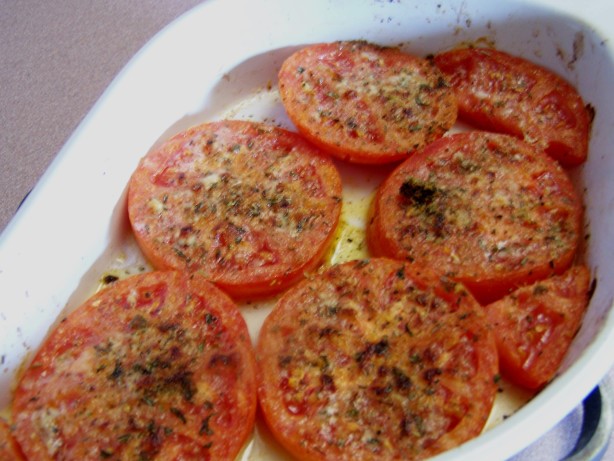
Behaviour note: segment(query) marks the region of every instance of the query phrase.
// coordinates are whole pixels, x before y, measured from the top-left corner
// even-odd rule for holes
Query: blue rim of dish
[[[598,386],[583,400],[582,404],[583,416],[581,430],[575,446],[568,456],[564,458],[564,461],[597,461],[602,458],[608,446],[612,432],[613,410],[614,401],[613,396],[612,384],[607,378]]]

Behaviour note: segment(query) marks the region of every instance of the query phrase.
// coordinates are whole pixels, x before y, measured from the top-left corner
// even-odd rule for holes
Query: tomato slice
[[[299,131],[309,140],[337,157],[359,163],[384,163],[405,159],[410,153],[443,135],[457,120],[457,104],[453,93],[436,67],[428,60],[410,55],[396,48],[380,46],[362,41],[343,41],[315,44],[301,49],[286,59],[279,72],[279,89],[283,104],[290,118]]]
[[[431,144],[401,164],[381,185],[373,202],[367,230],[368,243],[373,254],[408,260],[436,270],[464,283],[482,304],[492,302],[516,287],[544,278],[553,273],[562,273],[570,266],[576,253],[581,233],[582,205],[569,178],[554,160],[526,143],[511,136],[484,132],[466,132],[447,136]]]
[[[481,307],[461,285],[421,270],[416,266],[393,260],[375,258],[336,265],[288,290],[281,298],[265,321],[259,337],[256,352],[259,369],[259,400],[265,419],[274,435],[291,454],[301,460],[337,460],[422,459],[449,449],[479,434],[490,412],[496,391],[495,376],[498,372],[496,347]]]
[[[588,304],[590,280],[590,273],[586,266],[574,266],[563,274],[520,288],[502,299],[487,306],[487,316],[493,327],[500,359],[501,371],[512,381],[522,386],[533,389],[540,389],[554,377],[579,327]]]
[[[460,117],[469,121],[481,128],[515,135],[545,151],[566,167],[577,166],[587,159],[590,126],[592,117],[591,112],[576,89],[564,79],[550,71],[527,60],[495,49],[476,48],[454,49],[434,56],[434,62],[449,80],[457,95]]]
[[[0,418],[0,460],[7,461],[26,461],[21,450],[14,438],[9,425],[5,420]]]
[[[257,405],[255,358],[246,325],[240,313],[230,298],[202,277],[170,271],[141,274],[117,282],[95,295],[61,321],[45,342],[18,383],[13,402],[15,435],[29,460],[73,459],[78,460],[122,459],[166,459],[183,460],[234,459],[252,433]]]
[[[330,159],[295,133],[275,127],[244,121],[220,121],[197,126],[177,135],[147,155],[134,173],[129,184],[128,205],[130,219],[138,244],[155,268],[185,270],[203,275],[233,296],[239,298],[272,294],[294,283],[320,262],[332,238],[339,219],[341,204],[341,182],[338,172]]]

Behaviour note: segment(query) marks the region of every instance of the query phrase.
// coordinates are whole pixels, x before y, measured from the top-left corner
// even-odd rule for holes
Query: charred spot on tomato
[[[401,423],[401,433],[403,437],[412,436],[423,436],[426,432],[424,421],[422,417],[418,415],[414,414],[407,414],[402,418]]]
[[[541,295],[542,295],[548,292],[548,288],[545,286],[541,284],[538,284],[534,286],[533,290],[533,294],[538,296]]]
[[[186,401],[191,401],[196,392],[196,387],[193,381],[193,372],[186,370],[179,370],[178,372],[172,375],[168,378],[164,380],[164,384],[172,388],[176,388],[182,396]]]
[[[132,319],[129,324],[129,328],[132,330],[138,330],[143,329],[147,327],[149,323],[142,315],[138,314],[132,318]]]
[[[443,375],[443,370],[440,368],[430,368],[426,370],[425,370],[422,375],[425,381],[430,385],[439,382],[439,376]]]
[[[405,391],[411,389],[413,385],[411,378],[400,369],[396,367],[392,367],[392,372],[396,389],[400,391]]]
[[[137,363],[132,366],[132,371],[138,373],[142,375],[151,375],[152,371],[150,368],[139,363]]]
[[[117,439],[120,443],[124,444],[129,442],[131,440],[132,436],[132,434],[130,433],[126,433],[117,437]]]
[[[418,291],[415,295],[413,299],[414,302],[420,306],[424,307],[428,305],[430,301],[430,296],[426,293],[422,291]]]
[[[380,397],[384,397],[389,394],[392,393],[393,389],[392,385],[388,384],[387,385],[381,386],[375,385],[370,388],[373,393],[377,396]]]
[[[441,284],[445,290],[449,293],[454,292],[457,290],[458,284],[457,282],[450,278],[445,276],[441,276],[440,279]]]
[[[407,203],[416,206],[427,206],[433,202],[437,193],[437,188],[433,185],[419,180],[415,178],[409,178],[402,183],[399,189],[399,193],[402,199]]]
[[[116,361],[113,371],[108,376],[110,380],[116,380],[120,378],[124,373],[123,366],[121,362],[120,361]]]
[[[94,350],[95,350],[97,355],[100,356],[110,353],[113,347],[113,344],[110,340],[104,343],[100,343],[93,346]]]
[[[327,326],[319,330],[319,337],[321,338],[328,337],[334,335],[338,333],[337,329],[330,326]]]
[[[449,87],[449,85],[445,78],[442,76],[438,76],[437,82],[435,87],[436,89],[440,89]]]
[[[477,162],[473,161],[460,153],[453,156],[459,171],[467,174],[474,173],[480,170],[480,166]],[[494,179],[495,175],[491,172],[488,172]]]
[[[158,332],[159,331],[162,333],[166,333],[174,331],[179,329],[179,325],[177,323],[171,322],[163,322],[157,325]]]
[[[145,429],[144,437],[140,444],[140,448],[138,454],[140,459],[146,460],[149,459],[154,459],[159,452],[161,448],[163,441],[164,429],[155,422],[156,421],[151,420],[144,429]]]
[[[219,318],[215,315],[209,312],[207,312],[204,317],[205,321],[205,322],[207,325],[211,325],[217,323],[218,319]]]
[[[176,245],[173,249],[174,253],[181,259],[187,262],[188,262],[192,259],[190,257],[185,254],[182,250],[182,249],[176,247]]]
[[[210,421],[211,417],[215,414],[211,413],[203,419],[202,418],[201,425],[199,431],[199,435],[213,435],[214,433],[210,426]]]
[[[187,225],[180,228],[180,236],[183,237],[184,237],[190,234],[194,231],[194,229],[192,225]]]
[[[226,366],[232,366],[236,365],[235,357],[231,354],[223,354],[219,353],[221,354],[216,354],[210,359],[209,363],[209,367]]]
[[[335,392],[337,388],[336,387],[333,376],[325,373],[320,376],[320,382],[322,390],[329,392]]]
[[[383,339],[375,343],[370,343],[361,351],[355,354],[354,358],[361,366],[373,356],[380,356],[384,355],[388,352],[389,346],[389,342],[387,339]]]
[[[171,414],[172,414],[176,417],[184,424],[188,423],[187,422],[187,420],[185,416],[181,410],[175,407],[171,407],[170,410]]]

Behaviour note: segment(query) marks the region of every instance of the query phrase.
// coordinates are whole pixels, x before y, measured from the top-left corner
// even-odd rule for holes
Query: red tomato
[[[460,116],[482,128],[515,135],[545,151],[564,166],[576,166],[587,159],[589,134],[592,115],[576,89],[562,78],[550,71],[526,60],[494,49],[468,48],[449,51],[435,56],[434,62],[450,81],[457,95]]]
[[[297,285],[286,292],[264,322],[257,346],[257,359],[259,367],[259,400],[265,419],[274,435],[291,454],[300,460],[340,460],[423,459],[452,448],[479,434],[489,415],[496,391],[495,378],[498,372],[496,345],[485,321],[482,308],[462,286],[399,261],[375,258],[338,265]]]
[[[0,418],[0,460],[5,461],[24,461],[25,459],[21,450],[14,439],[10,428],[7,422]]]
[[[134,459],[189,460],[234,459],[253,431],[256,407],[256,371],[252,346],[244,320],[233,302],[223,293],[201,277],[177,272],[154,272],[135,276],[116,282],[94,296],[60,322],[45,342],[18,383],[13,404],[15,435],[28,459],[33,461],[59,459],[73,460]]]
[[[564,273],[519,289],[502,299],[487,306],[487,316],[493,328],[499,353],[501,371],[512,381],[522,386],[533,389],[539,389],[549,382],[555,375],[579,327],[588,304],[590,277],[589,270],[584,266],[574,266]]]
[[[295,133],[262,124],[240,121],[221,121],[194,127],[177,135],[145,157],[131,178],[128,195],[129,216],[138,243],[143,252],[156,268],[185,270],[203,275],[233,296],[243,298],[278,292],[302,278],[304,272],[313,268],[320,262],[331,240],[339,218],[341,203],[341,182],[338,172],[330,159]]]
[[[401,164],[381,185],[373,202],[367,233],[368,243],[373,254],[408,260],[433,269],[464,283],[482,303],[492,302],[516,287],[566,270],[574,259],[582,230],[582,205],[567,175],[554,160],[522,141],[510,136],[483,132],[468,132],[447,136],[431,144]]]
[[[396,48],[383,47],[362,41],[349,41],[310,45],[291,55],[283,64],[279,73],[279,89],[283,103],[290,118],[300,132],[309,140],[337,157],[359,163],[383,163],[405,159],[410,153],[443,135],[456,122],[457,108],[455,96],[435,66],[428,61],[405,53]]]

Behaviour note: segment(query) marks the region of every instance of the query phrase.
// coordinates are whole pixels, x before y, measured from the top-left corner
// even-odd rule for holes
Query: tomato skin
[[[459,106],[459,117],[484,129],[510,134],[519,137],[543,150],[566,167],[578,166],[587,159],[592,114],[576,89],[569,83],[551,71],[522,58],[495,49],[477,48],[462,48],[441,53],[434,56],[434,62],[446,76],[455,90]]]
[[[256,352],[259,369],[259,402],[265,419],[273,434],[292,455],[301,460],[330,460],[423,459],[452,448],[479,434],[489,415],[496,391],[495,377],[499,370],[494,339],[486,324],[482,308],[461,285],[409,264],[381,257],[337,265],[296,285],[284,294],[265,321],[259,337]]]
[[[232,300],[200,276],[169,271],[141,274],[116,282],[94,296],[60,322],[47,339],[18,383],[13,402],[15,436],[29,460],[73,459],[78,460],[121,459],[234,459],[253,431],[256,407],[255,357],[245,322]]]
[[[21,450],[14,438],[10,426],[4,419],[0,418],[0,460],[7,461],[26,461]]]
[[[563,169],[548,156],[512,136],[474,131],[447,136],[431,144],[398,166],[379,188],[371,206],[367,230],[367,241],[372,254],[411,261],[434,269],[463,283],[481,303],[487,304],[505,295],[515,288],[566,270],[572,263],[576,254],[582,230],[582,206],[570,180]]]
[[[579,327],[588,304],[590,277],[589,269],[584,266],[574,266],[563,274],[520,288],[502,299],[486,306],[487,317],[493,328],[498,350],[501,370],[512,382],[530,389],[540,389],[553,379]]]
[[[155,268],[183,270],[203,275],[235,298],[247,298],[271,295],[280,291],[301,279],[304,272],[312,269],[319,264],[331,240],[338,222],[341,206],[341,183],[339,175],[331,159],[295,133],[265,124],[233,120],[225,120],[198,125],[178,134],[150,153],[143,159],[130,180],[128,195],[128,208],[130,220],[139,247]]]
[[[286,59],[278,74],[280,95],[290,119],[305,138],[336,157],[356,163],[373,164],[394,162],[404,159],[415,150],[442,136],[456,122],[457,106],[454,95],[435,66],[427,60],[403,52],[397,48],[384,47],[362,41],[342,41],[331,43],[318,43],[303,48]]]

